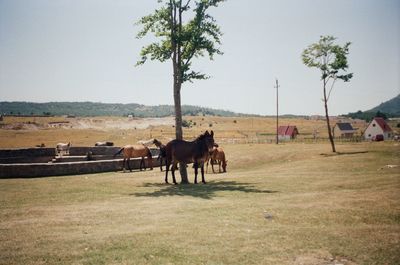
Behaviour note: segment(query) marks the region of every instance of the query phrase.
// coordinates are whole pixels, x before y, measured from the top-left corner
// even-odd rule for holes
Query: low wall
[[[84,156],[90,151],[96,160],[92,161],[70,161],[72,157],[65,156],[58,159],[53,163],[51,162],[55,156],[55,148],[36,148],[0,150],[0,178],[25,178],[50,176],[71,175],[95,173],[111,171],[117,171],[122,169],[122,156],[118,154],[117,159],[111,159],[115,153],[119,151],[121,147],[70,147],[70,156]],[[159,150],[151,147],[153,167],[159,166],[159,162],[157,158]],[[130,159],[130,164],[132,169],[139,169],[141,158]],[[148,167],[148,162],[145,158],[146,167]]]
[[[23,163],[44,163],[52,161],[56,154],[55,152],[55,148],[25,148],[23,149],[0,149],[0,164]],[[69,156],[86,156],[90,151],[93,157],[99,156],[95,159],[99,161],[103,155],[104,159],[102,160],[109,160],[113,158],[113,155],[117,153],[122,147],[116,147],[100,146],[98,147],[71,147],[69,151]],[[158,148],[149,148],[153,156],[158,156],[159,152]],[[123,156],[119,155],[115,157],[120,158]],[[64,157],[68,157],[67,155]]]
[[[50,163],[30,163],[8,164],[0,164],[0,178],[27,178],[51,176],[71,175],[86,174],[104,172],[117,171],[122,170],[122,159],[115,159],[111,160],[91,161],[70,162]],[[141,158],[137,159],[131,159],[130,164],[132,169],[139,169]],[[159,166],[159,162],[156,157],[153,157],[152,162],[155,169]],[[147,170],[149,169],[147,159],[145,159]]]

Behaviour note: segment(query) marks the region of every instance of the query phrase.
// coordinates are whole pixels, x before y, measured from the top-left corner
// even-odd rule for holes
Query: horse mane
[[[158,139],[154,139],[153,142],[153,144],[157,146],[158,147],[162,147],[163,146],[162,142],[157,140]]]
[[[199,135],[194,141],[194,142],[203,140],[205,137],[209,136],[213,137],[213,131],[211,131],[211,135],[208,131],[208,130],[204,133]]]

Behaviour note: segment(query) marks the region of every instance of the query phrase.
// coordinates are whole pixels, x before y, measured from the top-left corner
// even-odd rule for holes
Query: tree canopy
[[[311,44],[303,51],[302,56],[303,63],[307,66],[311,68],[315,68],[320,69],[321,73],[321,80],[324,80],[326,86],[331,80],[331,87],[328,94],[327,100],[329,100],[330,94],[334,84],[337,79],[340,79],[347,83],[353,76],[353,73],[347,73],[348,65],[347,55],[349,54],[349,47],[351,44],[349,41],[342,46],[334,43],[336,38],[332,36],[321,36],[320,40],[316,43]]]
[[[206,74],[192,70],[192,59],[207,55],[212,61],[215,54],[223,54],[218,47],[221,43],[220,37],[222,36],[221,31],[215,20],[207,11],[211,7],[217,7],[222,0],[207,0],[195,1],[187,0],[184,4],[182,0],[174,0],[164,1],[160,0],[157,2],[165,4],[152,14],[142,17],[137,24],[143,27],[141,31],[137,34],[137,38],[142,38],[150,33],[160,40],[143,47],[140,54],[141,58],[136,65],[144,64],[148,60],[156,60],[163,62],[173,58],[175,52],[177,59],[179,76],[181,83],[198,79],[205,79],[209,77]],[[184,17],[185,12],[192,16]],[[193,9],[190,8],[193,4]]]

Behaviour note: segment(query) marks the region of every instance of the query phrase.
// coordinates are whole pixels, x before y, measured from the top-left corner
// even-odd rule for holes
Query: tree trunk
[[[324,83],[323,89],[324,95],[324,101],[325,113],[327,124],[328,134],[332,149],[332,152],[336,152],[334,141],[332,134],[332,132],[330,124],[329,116],[328,112],[328,108],[326,92],[326,80],[325,77],[323,81]]]
[[[182,84],[181,73],[181,49],[180,42],[177,41],[177,36],[181,38],[182,20],[182,12],[181,1],[173,4],[171,0],[171,44],[172,48],[173,76],[174,81],[173,85],[175,114],[175,125],[176,139],[183,140],[182,120],[181,101],[181,88]],[[185,184],[189,183],[186,168],[186,164],[182,163],[179,163],[179,169],[181,177],[181,183]],[[178,22],[177,19],[177,11],[178,13]]]
[[[181,93],[180,95],[181,87],[181,83],[179,79],[179,76],[176,63],[174,63],[174,96],[175,118],[175,127],[176,139],[181,140],[183,140],[182,120],[181,101]],[[189,183],[187,173],[186,166],[187,165],[183,163],[179,163],[179,169],[181,177],[181,184],[185,184]]]

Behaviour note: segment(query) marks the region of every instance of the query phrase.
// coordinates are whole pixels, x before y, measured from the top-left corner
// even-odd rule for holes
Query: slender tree
[[[328,102],[335,83],[338,79],[348,82],[352,77],[354,73],[347,73],[348,65],[347,57],[349,50],[350,42],[348,42],[342,46],[335,44],[336,37],[331,36],[321,36],[319,42],[310,45],[303,51],[302,56],[303,63],[310,68],[318,68],[321,72],[321,79],[323,83],[323,99],[327,124],[328,133],[333,152],[336,152],[328,111]]]
[[[208,12],[210,8],[215,7],[225,0],[157,0],[162,6],[149,15],[142,17],[137,24],[142,26],[142,30],[137,34],[137,38],[141,38],[149,34],[153,34],[158,41],[143,47],[140,54],[141,58],[136,65],[143,65],[148,59],[163,62],[170,60],[172,61],[173,75],[173,93],[175,112],[175,127],[176,139],[183,139],[181,101],[181,92],[182,84],[187,81],[192,82],[197,79],[206,79],[210,77],[202,73],[192,70],[192,59],[207,55],[212,60],[215,54],[222,54],[217,45],[221,45],[220,38],[222,34],[215,20]],[[183,183],[188,183],[186,165],[180,165],[180,172]]]

